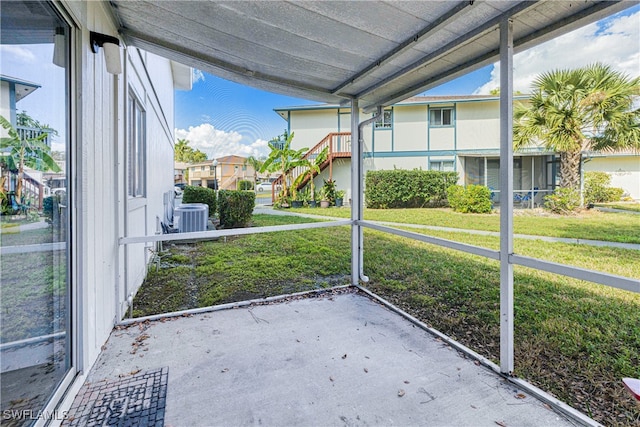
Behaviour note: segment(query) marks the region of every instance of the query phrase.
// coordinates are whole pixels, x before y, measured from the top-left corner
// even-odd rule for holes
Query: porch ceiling
[[[377,1],[312,1],[298,2],[276,1],[137,1],[113,0],[109,3],[120,25],[120,31],[127,43],[232,81],[283,94],[325,102],[341,102],[356,96],[366,110],[378,105],[389,105],[498,60],[499,22],[506,17],[512,17],[514,24],[514,45],[517,52],[619,11],[637,2],[631,1],[412,1],[399,2]]]

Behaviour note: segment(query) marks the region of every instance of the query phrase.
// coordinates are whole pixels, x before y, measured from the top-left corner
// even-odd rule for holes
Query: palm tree
[[[260,172],[279,172],[282,177],[282,199],[285,201],[289,194],[288,189],[288,184],[290,180],[290,173],[293,168],[304,164],[303,154],[309,149],[305,148],[297,150],[291,149],[291,143],[295,133],[288,134],[286,130],[283,134],[269,141],[268,145],[271,151],[261,167]]]
[[[298,176],[295,181],[293,185],[297,187],[307,176],[309,177],[310,191],[310,200],[315,200],[315,186],[313,177],[321,172],[320,167],[328,158],[328,148],[330,147],[326,147],[313,158],[304,158],[302,165],[308,168],[306,172]]]
[[[50,170],[54,172],[60,172],[60,168],[52,156],[50,147],[42,141],[48,136],[45,132],[34,138],[21,138],[17,131],[7,119],[0,115],[0,125],[8,132],[8,137],[0,138],[0,151],[2,151],[2,158],[3,167],[10,171],[18,171],[18,177],[16,191],[16,198],[19,203],[23,203],[22,196],[22,191],[24,172],[25,167],[41,171]],[[4,193],[4,184],[0,190]]]
[[[258,171],[261,169],[264,162],[262,159],[253,156],[249,156],[249,157],[245,159],[244,164],[245,168],[248,165],[252,167],[254,171],[254,190],[257,183],[258,175]]]
[[[558,153],[560,157],[560,187],[579,190],[582,152],[587,150],[608,151],[615,151],[640,148],[640,109],[634,107],[634,103],[640,93],[640,78],[632,79],[606,65],[597,63],[583,68],[568,70],[556,70],[539,75],[533,83],[533,92],[527,104],[520,104],[516,106],[514,114],[514,149],[536,144]]]
[[[190,141],[183,139],[178,139],[174,146],[174,160],[178,162],[194,163],[203,161],[207,160],[207,154],[197,149],[195,149],[189,146]]]
[[[174,146],[174,157],[175,161],[182,162],[187,158],[189,153],[192,149],[189,146],[189,141],[185,139],[178,139]]]

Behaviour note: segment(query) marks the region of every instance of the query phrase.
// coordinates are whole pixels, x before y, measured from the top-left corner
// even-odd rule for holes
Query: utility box
[[[209,214],[209,208],[207,204],[197,203],[190,203],[188,204],[182,204],[177,206],[174,211],[174,228],[177,224],[178,231],[182,233],[185,232],[192,232],[205,231],[207,230],[207,226]]]

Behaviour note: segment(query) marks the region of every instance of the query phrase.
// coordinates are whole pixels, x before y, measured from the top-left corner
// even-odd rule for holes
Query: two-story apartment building
[[[486,95],[413,97],[385,109],[381,118],[364,130],[365,170],[412,169],[459,171],[460,184],[480,184],[490,187],[494,193],[494,201],[499,202],[499,97]],[[288,131],[296,133],[292,144],[294,148],[313,147],[330,133],[350,132],[350,108],[337,105],[322,104],[306,106],[278,108],[276,112],[287,121]],[[553,152],[537,148],[531,148],[514,153],[514,189],[517,199],[526,198],[526,194],[534,194],[534,204],[540,204],[544,195],[552,192],[557,182],[557,159]],[[640,156],[632,154],[620,155],[595,155],[585,153],[585,170],[603,170],[612,172],[612,185],[621,187],[634,198],[640,199]],[[331,173],[338,187],[349,192],[350,174],[350,160],[342,158],[333,163]],[[350,136],[341,136],[336,144],[350,144]],[[317,179],[319,184],[330,172],[326,171]],[[515,101],[526,102],[526,96],[517,96]],[[344,151],[337,146],[338,151]]]
[[[246,158],[241,156],[233,155],[229,155],[206,161],[194,163],[188,165],[188,185],[215,188],[216,179],[218,184],[218,189],[232,190],[236,190],[239,181],[244,180],[248,180],[253,182],[255,173],[254,169],[250,164],[246,163]]]

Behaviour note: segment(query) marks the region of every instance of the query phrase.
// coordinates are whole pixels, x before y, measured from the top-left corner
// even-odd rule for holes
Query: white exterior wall
[[[365,174],[367,170],[385,170],[402,169],[407,170],[420,169],[427,170],[427,156],[407,156],[405,157],[377,157],[365,159]]]
[[[10,86],[9,82],[4,81],[0,81],[0,115],[4,117],[7,121],[11,122],[11,107]],[[8,136],[8,131],[0,127],[0,137],[4,137]]]
[[[617,156],[613,155],[609,157],[596,157],[584,163],[584,171],[596,171],[607,172],[611,177],[611,186],[621,188],[635,200],[640,200],[640,156]]]
[[[427,149],[427,107],[423,105],[415,106],[400,106],[394,107],[394,120],[393,124],[394,136],[394,151],[421,151]]]
[[[378,129],[374,130],[373,141],[373,145],[375,152],[389,152],[393,151],[393,129]]]
[[[429,150],[455,150],[456,130],[452,125],[448,127],[429,128]]]
[[[292,148],[297,149],[306,147],[310,149],[318,143],[330,133],[338,131],[338,109],[322,109],[324,110],[304,111],[292,111],[290,119],[290,131],[295,133],[292,143]]]
[[[464,102],[456,104],[456,128],[457,150],[492,149],[500,148],[500,106],[498,101],[488,101],[484,102]]]
[[[75,64],[71,90],[74,107],[71,121],[75,122],[72,152],[75,156],[70,184],[76,204],[73,249],[76,261],[72,281],[77,293],[77,322],[72,326],[78,330],[80,358],[77,368],[87,371],[96,360],[117,319],[118,307],[126,296],[125,283],[131,292],[139,285],[146,268],[145,262],[148,256],[142,246],[123,249],[117,240],[128,232],[132,235],[154,234],[156,225],[155,216],[163,214],[163,192],[173,190],[173,83],[169,61],[146,53],[146,65],[135,48],[121,49],[123,73],[116,76],[107,73],[102,49],[96,54],[92,53],[89,43],[89,30],[114,35],[118,33],[110,15],[102,2],[80,2],[70,1],[61,3],[77,25]],[[146,113],[147,192],[145,200],[130,203],[126,195],[127,132],[128,120],[126,112],[129,90],[134,90],[143,103]]]

